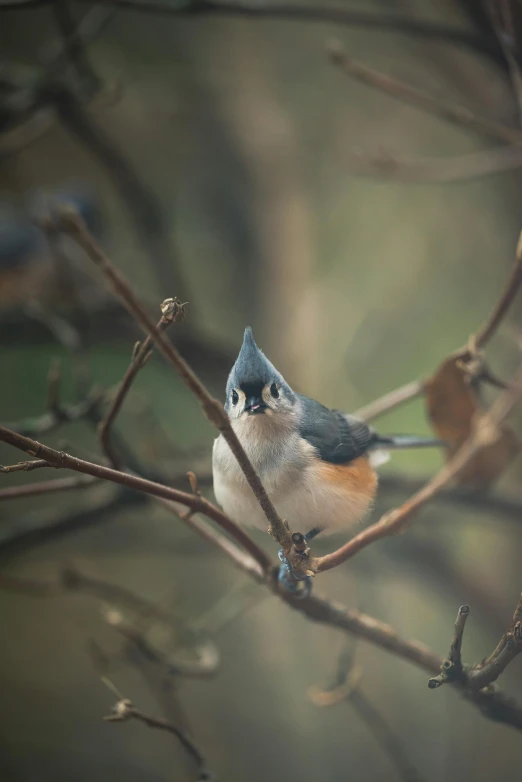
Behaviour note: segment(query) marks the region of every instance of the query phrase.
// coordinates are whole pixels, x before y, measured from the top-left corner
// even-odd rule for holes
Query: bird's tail
[[[437,447],[441,448],[447,445],[444,441],[434,438],[430,438],[413,435],[376,435],[372,445],[372,449],[392,449],[396,450],[400,449]]]

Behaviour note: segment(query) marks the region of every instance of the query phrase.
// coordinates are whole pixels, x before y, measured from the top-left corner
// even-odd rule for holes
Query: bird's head
[[[297,400],[296,395],[281,375],[258,347],[254,339],[251,328],[247,327],[244,333],[243,343],[235,363],[230,373],[227,383],[225,408],[231,420],[245,419],[250,416],[282,417],[289,414],[295,407]]]

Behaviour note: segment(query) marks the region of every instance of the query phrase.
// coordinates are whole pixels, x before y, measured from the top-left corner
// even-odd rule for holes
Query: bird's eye
[[[238,403],[239,399],[239,397],[235,389],[232,392],[232,404],[235,405]]]
[[[279,398],[279,392],[277,387],[275,383],[273,383],[270,388],[270,392],[273,398]]]

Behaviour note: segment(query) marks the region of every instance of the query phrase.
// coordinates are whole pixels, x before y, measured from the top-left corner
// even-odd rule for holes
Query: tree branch
[[[382,396],[366,405],[354,412],[355,416],[367,422],[371,421],[412,400],[423,394],[425,389],[425,382],[421,380],[415,380]]]
[[[503,64],[502,51],[493,41],[484,40],[472,32],[446,24],[426,21],[401,12],[379,13],[350,8],[332,7],[322,3],[318,6],[279,3],[247,2],[231,2],[215,0],[196,0],[181,3],[165,2],[158,0],[100,0],[106,5],[147,13],[156,13],[184,17],[196,17],[215,16],[252,19],[278,19],[282,21],[324,23],[416,36],[422,40],[436,40],[467,48],[480,54],[484,54]],[[0,0],[0,10],[27,8],[48,4],[52,0]]]
[[[80,476],[78,477],[70,477],[31,484],[27,484],[23,486],[17,486],[0,489],[0,501],[24,497],[32,497],[50,493],[67,491],[75,489],[90,487],[97,482],[97,479],[90,476]],[[46,462],[45,466],[49,466]]]
[[[89,395],[86,399],[76,404],[68,406],[62,406],[57,404],[51,409],[39,416],[5,424],[6,428],[12,429],[25,436],[36,436],[49,433],[63,424],[80,420],[88,417],[104,397],[103,393],[96,391]]]
[[[406,158],[384,151],[376,153],[357,151],[342,153],[342,160],[350,175],[374,178],[409,184],[429,183],[434,184],[443,184],[468,181],[479,178],[515,170],[522,167],[522,145],[510,145],[490,148],[467,154],[440,158]]]
[[[429,680],[428,685],[430,689],[435,689],[446,683],[458,683],[467,689],[473,697],[473,692],[478,693],[491,685],[501,675],[512,660],[522,652],[522,595],[521,595],[509,629],[503,635],[494,652],[480,664],[475,666],[463,666],[461,660],[461,646],[464,629],[469,610],[469,606],[462,606],[459,611],[455,625],[454,635],[448,658],[442,662],[440,674]]]
[[[482,664],[471,669],[467,674],[467,680],[472,688],[479,690],[493,683],[501,674],[513,659],[522,652],[522,595],[521,595],[513,616],[510,628],[502,637],[495,650]]]
[[[510,277],[507,282],[504,291],[495,307],[487,320],[474,336],[470,340],[469,346],[472,353],[474,353],[485,346],[494,335],[500,324],[506,315],[510,307],[522,284],[522,232],[517,243],[515,262]]]
[[[30,460],[16,463],[8,466],[0,465],[0,473],[10,473],[24,471],[31,471],[52,466],[46,459],[37,459],[35,460]]]
[[[107,456],[112,467],[116,469],[121,469],[121,462],[111,442],[111,429],[122,407],[126,397],[137,374],[149,358],[152,352],[152,339],[149,334],[142,344],[137,343],[131,362],[120,383],[110,406],[98,427],[98,433],[102,450]],[[177,299],[165,299],[161,306],[162,316],[156,327],[160,331],[166,330],[170,324],[181,321],[184,316],[184,305]]]
[[[453,124],[473,130],[481,134],[509,144],[522,144],[522,131],[517,129],[495,123],[473,114],[469,109],[462,106],[451,104],[435,98],[422,90],[393,78],[368,66],[361,62],[351,58],[347,55],[341,43],[333,40],[328,46],[328,54],[332,63],[353,79],[376,89],[397,99]]]
[[[131,719],[135,719],[142,722],[149,727],[165,731],[175,736],[184,749],[191,757],[195,763],[198,769],[198,782],[213,779],[213,775],[208,770],[205,759],[202,754],[188,734],[171,723],[164,719],[150,716],[135,708],[130,700],[121,697],[112,709],[111,714],[103,718],[109,722],[123,722]],[[108,687],[114,691],[114,687],[108,680],[104,680]]]

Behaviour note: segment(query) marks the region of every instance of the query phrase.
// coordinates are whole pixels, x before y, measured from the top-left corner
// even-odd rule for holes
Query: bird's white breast
[[[278,416],[256,415],[241,418],[233,422],[233,428],[262,481],[268,494],[281,517],[287,520],[292,530],[306,533],[316,526],[329,532],[342,525],[353,524],[363,517],[371,503],[366,493],[358,493],[324,478],[323,465],[315,449],[297,433],[295,422],[279,423]],[[214,491],[217,500],[227,514],[238,524],[258,527],[266,531],[268,522],[227,443],[221,435],[214,441],[213,458]]]

